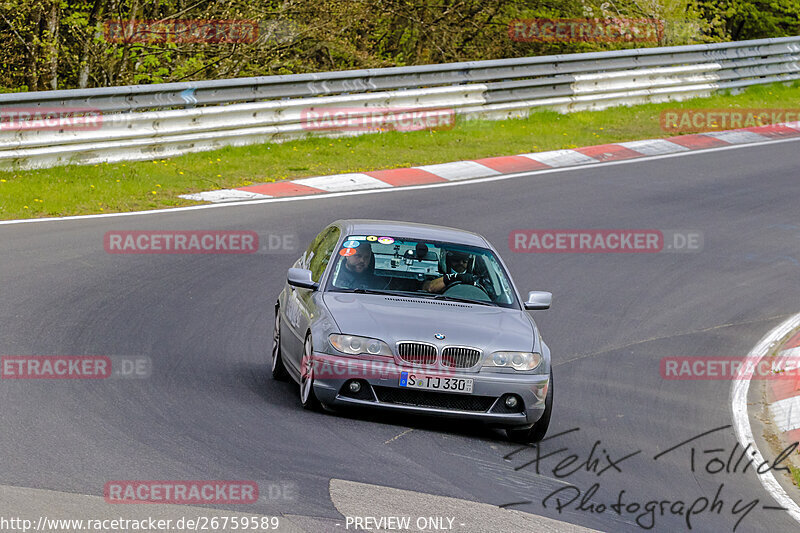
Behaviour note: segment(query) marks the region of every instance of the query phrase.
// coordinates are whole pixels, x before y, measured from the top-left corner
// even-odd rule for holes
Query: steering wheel
[[[466,284],[461,281],[455,281],[446,287],[442,294],[448,296],[475,300],[478,301],[492,301],[488,293],[483,287],[478,284],[474,285],[470,284]]]
[[[477,287],[488,294],[489,291],[485,288],[481,282],[481,278],[475,277],[475,281],[472,283],[466,283],[459,280],[455,280],[445,286],[444,293],[452,287],[458,285],[464,285],[473,286]]]

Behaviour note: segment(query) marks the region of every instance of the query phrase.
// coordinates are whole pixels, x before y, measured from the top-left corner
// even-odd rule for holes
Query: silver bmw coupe
[[[444,227],[403,222],[367,220],[339,220],[324,228],[288,272],[287,283],[276,301],[271,376],[282,381],[290,377],[299,384],[301,404],[307,409],[357,406],[468,420],[505,428],[510,440],[536,443],[543,438],[549,425],[553,401],[553,381],[550,352],[527,310],[548,309],[553,295],[548,292],[532,291],[523,302],[500,258],[486,239],[475,233]]]

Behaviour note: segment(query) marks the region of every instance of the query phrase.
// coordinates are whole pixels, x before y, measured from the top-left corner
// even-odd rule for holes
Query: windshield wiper
[[[406,296],[414,298],[431,298],[458,302],[472,304],[476,304],[490,306],[498,306],[493,302],[481,301],[455,297],[432,293],[412,291],[391,290],[367,289],[363,288],[345,289],[337,288],[334,292],[364,294],[372,294],[396,296]]]
[[[363,294],[371,294],[390,295],[394,295],[395,293],[391,291],[387,291],[374,289],[356,288],[350,289],[341,289],[337,288],[334,292],[350,293]]]
[[[429,298],[436,295],[430,293],[417,291],[395,290],[391,290],[392,294],[397,295],[406,296],[414,298]]]
[[[475,304],[491,306],[497,306],[497,304],[493,302],[489,301],[485,301],[475,300],[470,299],[447,296],[443,294],[437,294],[433,296],[436,299],[441,299],[445,300],[458,302],[471,304]]]
[[[363,288],[345,289],[336,288],[335,292],[355,293],[362,294],[379,294],[390,295],[405,296],[419,298],[428,298],[436,296],[435,294],[424,292],[400,290],[388,289],[367,289]]]

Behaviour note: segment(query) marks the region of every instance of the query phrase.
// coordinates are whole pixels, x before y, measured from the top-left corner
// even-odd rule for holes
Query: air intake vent
[[[435,363],[437,354],[437,349],[435,345],[425,343],[413,342],[399,342],[397,345],[398,355],[402,360],[412,364],[431,365]]]
[[[426,299],[414,299],[406,298],[386,297],[386,300],[391,301],[405,302],[447,306],[465,308],[472,308],[473,306],[466,304],[447,302],[438,301]]]
[[[398,388],[375,386],[374,390],[380,402],[412,406],[471,412],[486,412],[495,402],[496,398],[491,397],[415,390],[409,390]]]
[[[445,366],[455,368],[470,368],[476,365],[480,360],[481,354],[480,350],[466,347],[447,347],[443,350],[442,359],[442,365]]]

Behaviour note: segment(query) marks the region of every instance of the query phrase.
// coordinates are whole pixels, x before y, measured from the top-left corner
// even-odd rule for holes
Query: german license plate
[[[401,372],[399,386],[416,389],[432,390],[457,393],[471,394],[473,390],[473,379],[467,378],[448,377],[406,372]]]

